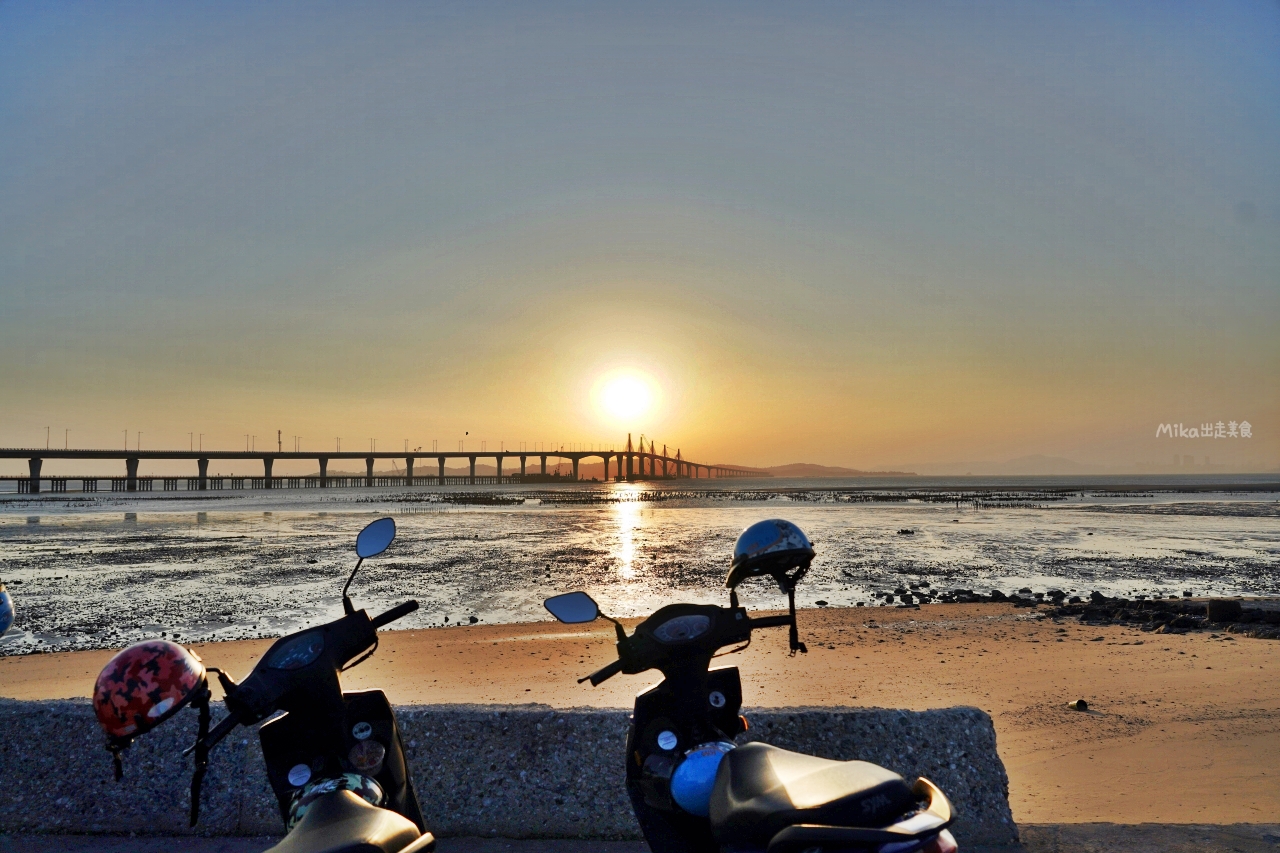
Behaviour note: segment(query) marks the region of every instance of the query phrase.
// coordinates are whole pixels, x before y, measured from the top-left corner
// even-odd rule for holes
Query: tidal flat
[[[738,531],[762,517],[786,517],[807,531],[819,553],[797,596],[801,607],[879,607],[894,590],[910,590],[918,602],[955,589],[1109,594],[1113,596],[1274,596],[1280,594],[1280,493],[1263,483],[1213,488],[1100,488],[1067,482],[990,484],[852,483],[845,481],[685,481],[665,484],[594,484],[399,490],[373,489],[24,496],[0,497],[0,574],[18,606],[15,626],[0,641],[0,655],[116,647],[156,635],[196,642],[272,637],[340,614],[340,587],[354,562],[353,537],[370,519],[394,516],[400,535],[385,555],[366,562],[351,589],[356,603],[374,612],[415,597],[423,607],[404,621],[404,628],[544,621],[543,597],[586,588],[611,615],[635,618],[673,601],[724,602],[723,581]],[[778,608],[785,602],[776,589],[761,581],[743,589],[743,603],[752,608]]]

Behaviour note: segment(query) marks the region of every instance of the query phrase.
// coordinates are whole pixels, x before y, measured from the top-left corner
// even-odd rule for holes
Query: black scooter
[[[630,637],[614,618],[619,659],[583,679],[596,686],[618,673],[635,674],[658,668],[664,680],[636,696],[626,748],[626,787],[642,832],[654,853],[869,853],[955,853],[957,846],[948,830],[954,816],[948,798],[924,777],[910,784],[898,774],[868,762],[827,760],[756,743],[734,747],[734,738],[746,730],[738,668],[708,668],[719,649],[736,643],[745,649],[755,628],[790,627],[792,652],[806,650],[798,638],[793,590],[800,574],[775,576],[790,600],[789,616],[751,618],[738,602],[736,589],[730,588],[730,606],[682,604],[666,605],[640,623]],[[561,623],[586,623],[602,616],[597,605],[584,591],[547,598],[545,606]]]
[[[226,674],[214,668],[224,692],[228,716],[208,731],[207,709],[202,711],[201,735],[191,750],[197,759],[192,788],[193,826],[198,815],[199,791],[209,751],[239,725],[250,725],[284,711],[258,729],[268,774],[288,835],[266,853],[424,853],[435,849],[435,838],[427,832],[409,774],[398,725],[386,696],[381,690],[342,691],[339,674],[371,656],[378,646],[378,629],[416,610],[419,603],[411,600],[371,619],[364,610],[355,610],[346,592],[364,559],[383,552],[395,537],[395,521],[385,517],[368,525],[357,537],[357,563],[343,588],[344,616],[333,622],[298,632],[276,641],[244,680],[237,684]]]

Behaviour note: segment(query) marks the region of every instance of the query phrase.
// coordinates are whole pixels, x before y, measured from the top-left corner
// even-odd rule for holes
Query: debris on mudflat
[[[1160,634],[1179,634],[1194,630],[1213,629],[1255,638],[1280,639],[1280,609],[1244,606],[1240,601],[1231,599],[1213,599],[1206,602],[1182,599],[1112,598],[1094,590],[1086,600],[1076,595],[1068,597],[1064,591],[1056,589],[1037,594],[1025,587],[1008,595],[997,589],[985,595],[970,589],[955,589],[940,593],[933,600],[942,603],[976,604],[981,603],[1004,603],[1029,608],[1046,605],[1042,613],[1056,618],[1077,617],[1084,624],[1125,624]]]
[[[904,536],[914,535],[915,530],[910,528],[902,528],[897,531],[897,535],[906,535]]]
[[[1089,707],[1087,701],[1083,699],[1078,699],[1068,703],[1068,707],[1073,710],[1084,712],[1088,711]]]
[[[1045,612],[1054,617],[1078,617],[1084,624],[1125,624],[1138,627],[1145,631],[1163,634],[1181,634],[1189,631],[1210,629],[1262,639],[1280,639],[1280,610],[1246,607],[1236,600],[1213,600],[1202,602],[1169,599],[1163,600],[1132,600],[1121,598],[1109,598],[1095,591],[1091,594],[1088,602],[1072,603],[1050,608]]]

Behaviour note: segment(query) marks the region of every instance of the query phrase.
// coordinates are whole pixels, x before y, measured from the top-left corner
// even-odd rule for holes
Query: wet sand
[[[1044,618],[1004,605],[927,605],[919,610],[887,608],[805,610],[800,621],[810,654],[788,657],[784,629],[759,631],[751,649],[719,661],[742,668],[746,707],[855,706],[921,709],[964,704],[990,712],[1011,782],[1010,801],[1018,823],[1053,824],[1094,822],[1227,824],[1273,822],[1280,811],[1280,642],[1206,633],[1161,636],[1118,626],[1098,627]],[[655,681],[655,673],[616,677],[597,689],[574,681],[613,659],[611,630],[603,623],[580,627],[535,623],[386,632],[377,655],[344,677],[347,688],[381,687],[397,703],[543,703],[555,706],[630,706],[634,693]],[[111,651],[87,651],[0,658],[0,696],[27,699],[84,697]],[[207,663],[242,676],[270,641],[253,640],[194,646]],[[1090,702],[1090,712],[1071,711],[1065,703],[1080,697]]]

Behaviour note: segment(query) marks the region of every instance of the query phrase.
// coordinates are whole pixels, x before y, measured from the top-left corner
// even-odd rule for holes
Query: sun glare
[[[598,396],[599,407],[604,413],[620,422],[627,422],[647,415],[653,407],[654,391],[650,379],[634,373],[623,373],[608,378],[601,384]]]

